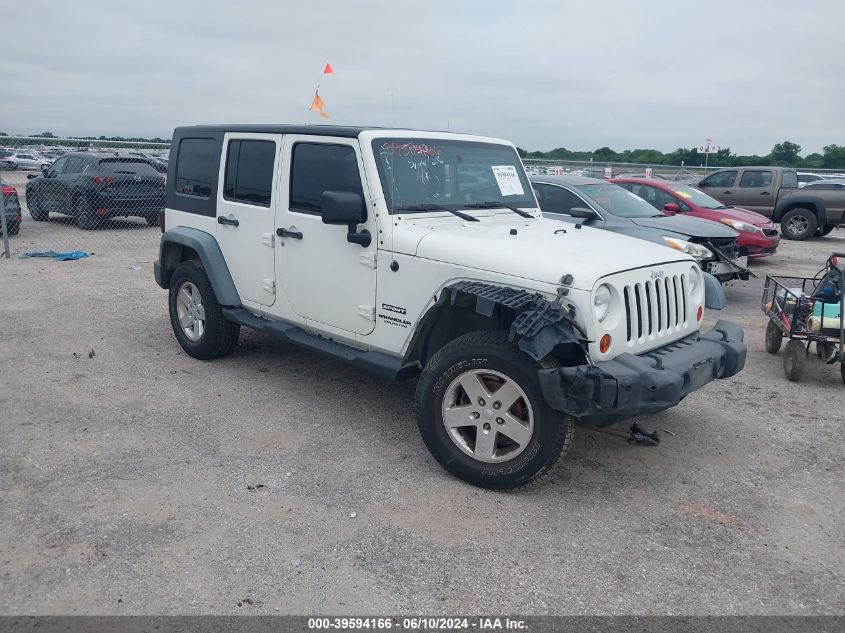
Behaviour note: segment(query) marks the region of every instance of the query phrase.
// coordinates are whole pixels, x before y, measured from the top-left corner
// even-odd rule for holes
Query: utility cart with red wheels
[[[785,347],[784,372],[789,381],[799,382],[811,348],[815,342],[816,357],[829,364],[839,363],[843,383],[845,383],[845,253],[835,253],[829,257],[824,268],[812,278],[781,276],[766,276],[762,303],[763,312],[769,317],[765,337],[765,349],[772,354],[778,354],[784,337],[790,339]]]

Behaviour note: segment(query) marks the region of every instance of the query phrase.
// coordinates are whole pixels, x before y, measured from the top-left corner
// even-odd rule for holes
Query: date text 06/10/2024
[[[336,617],[334,618],[309,618],[307,624],[309,630],[389,630],[395,628],[399,630],[425,631],[432,630],[527,630],[527,623],[523,620],[511,618],[489,617],[470,618],[466,617],[406,617],[400,618],[378,617]]]

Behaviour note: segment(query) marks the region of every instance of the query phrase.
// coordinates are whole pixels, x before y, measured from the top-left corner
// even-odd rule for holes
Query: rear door
[[[775,180],[773,170],[763,169],[747,168],[742,170],[738,183],[735,188],[731,204],[745,208],[753,211],[762,212],[773,207],[775,203]]]
[[[276,134],[228,133],[224,137],[223,148],[217,196],[217,239],[241,299],[261,305],[268,306],[275,304],[276,292],[274,257],[275,238],[274,223],[278,201],[279,160],[284,136]]]

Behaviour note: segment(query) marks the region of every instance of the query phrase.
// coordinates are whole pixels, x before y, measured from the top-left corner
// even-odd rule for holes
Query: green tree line
[[[834,144],[823,147],[823,153],[813,153],[801,157],[801,145],[788,141],[774,145],[769,154],[764,156],[754,155],[738,155],[731,152],[730,148],[720,149],[718,153],[710,155],[707,165],[717,167],[744,166],[762,166],[767,165],[812,168],[845,169],[845,145],[841,146]],[[521,157],[530,159],[569,160],[575,161],[614,162],[622,162],[655,165],[675,165],[698,166],[704,164],[704,155],[697,152],[696,148],[680,148],[668,153],[653,149],[635,149],[618,152],[608,147],[602,147],[593,151],[575,151],[560,147],[547,152],[529,151],[518,148]]]
[[[158,137],[150,138],[138,137],[106,136],[103,135],[99,136],[89,136],[73,137],[72,140],[105,141],[127,142],[148,143],[170,143],[170,139],[165,139]],[[69,140],[62,137],[57,136],[50,131],[45,132],[23,135],[32,138],[39,138],[61,140]],[[0,132],[0,137],[7,136],[15,136],[4,132]]]

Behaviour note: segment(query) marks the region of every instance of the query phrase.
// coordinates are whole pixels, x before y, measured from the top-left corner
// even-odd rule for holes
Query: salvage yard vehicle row
[[[415,400],[419,430],[429,450],[447,470],[475,485],[512,489],[539,480],[569,447],[576,419],[600,425],[666,409],[714,379],[731,377],[743,368],[746,352],[740,327],[721,320],[709,334],[700,333],[706,278],[693,258],[684,253],[623,236],[543,218],[514,144],[499,139],[450,133],[323,126],[235,125],[176,128],[173,139],[159,258],[154,267],[157,284],[168,290],[173,333],[184,350],[196,358],[213,359],[231,352],[242,325],[257,329],[396,380],[419,376]]]

